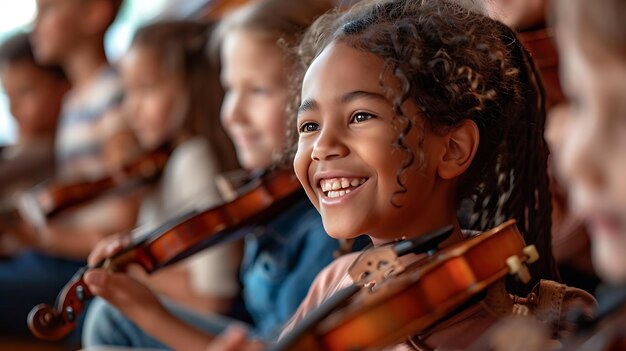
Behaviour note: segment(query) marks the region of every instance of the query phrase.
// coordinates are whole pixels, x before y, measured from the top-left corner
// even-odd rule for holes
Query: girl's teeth
[[[344,189],[349,187],[350,186],[350,182],[345,178],[342,178],[341,181],[341,187],[344,188]]]
[[[364,183],[368,179],[364,178],[354,178],[350,179],[346,178],[335,178],[333,179],[322,180],[320,183],[320,186],[323,192],[327,193],[327,197],[334,198],[343,196],[349,193],[357,187]]]

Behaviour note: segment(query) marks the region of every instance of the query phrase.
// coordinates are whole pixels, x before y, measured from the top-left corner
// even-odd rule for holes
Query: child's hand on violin
[[[89,255],[88,259],[88,263],[91,267],[95,266],[104,260],[114,255],[119,252],[124,248],[128,246],[131,242],[131,237],[126,233],[121,233],[119,234],[111,235],[104,238],[97,243],[95,247]]]
[[[244,328],[234,325],[229,328],[212,342],[205,351],[260,351],[264,349],[263,344],[257,341],[252,341],[247,338],[247,332]]]
[[[141,317],[149,316],[152,319],[155,315],[160,316],[168,313],[156,296],[150,289],[128,274],[112,272],[104,268],[94,268],[85,273],[84,280],[91,292],[95,295],[102,297],[117,308],[130,319],[141,325]],[[93,267],[105,259],[114,255],[130,244],[131,238],[125,234],[123,235],[115,235],[105,238],[99,243],[90,255],[88,259],[89,265]]]

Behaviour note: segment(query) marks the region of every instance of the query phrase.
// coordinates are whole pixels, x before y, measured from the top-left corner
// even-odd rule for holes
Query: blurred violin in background
[[[101,178],[93,180],[77,180],[71,181],[52,179],[36,186],[17,197],[17,204],[13,207],[0,212],[0,232],[3,228],[7,229],[24,222],[36,228],[44,226],[47,220],[67,210],[86,203],[100,196],[114,192],[123,192],[154,181],[158,179],[170,155],[170,147],[164,146],[142,155],[120,166],[116,172]]]

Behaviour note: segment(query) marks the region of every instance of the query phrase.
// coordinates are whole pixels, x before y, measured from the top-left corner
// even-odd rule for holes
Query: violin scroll
[[[40,339],[52,341],[59,340],[68,334],[74,327],[74,323],[70,322],[70,324],[67,323],[67,319],[56,311],[53,307],[47,304],[39,304],[31,310],[28,316],[28,325],[30,330],[33,335]]]
[[[40,304],[34,307],[30,312],[27,319],[29,328],[33,335],[40,339],[52,341],[59,340],[68,335],[76,326],[78,317],[85,307],[86,301],[94,296],[83,281],[83,275],[87,268],[85,267],[78,271],[72,280],[72,283],[67,285],[59,295],[54,307],[47,304]]]

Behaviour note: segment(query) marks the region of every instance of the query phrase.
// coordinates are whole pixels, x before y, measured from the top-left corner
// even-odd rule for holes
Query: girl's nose
[[[330,160],[344,157],[349,154],[349,148],[339,134],[335,133],[332,128],[327,128],[320,132],[315,144],[311,155],[312,159],[317,161],[324,160]]]

